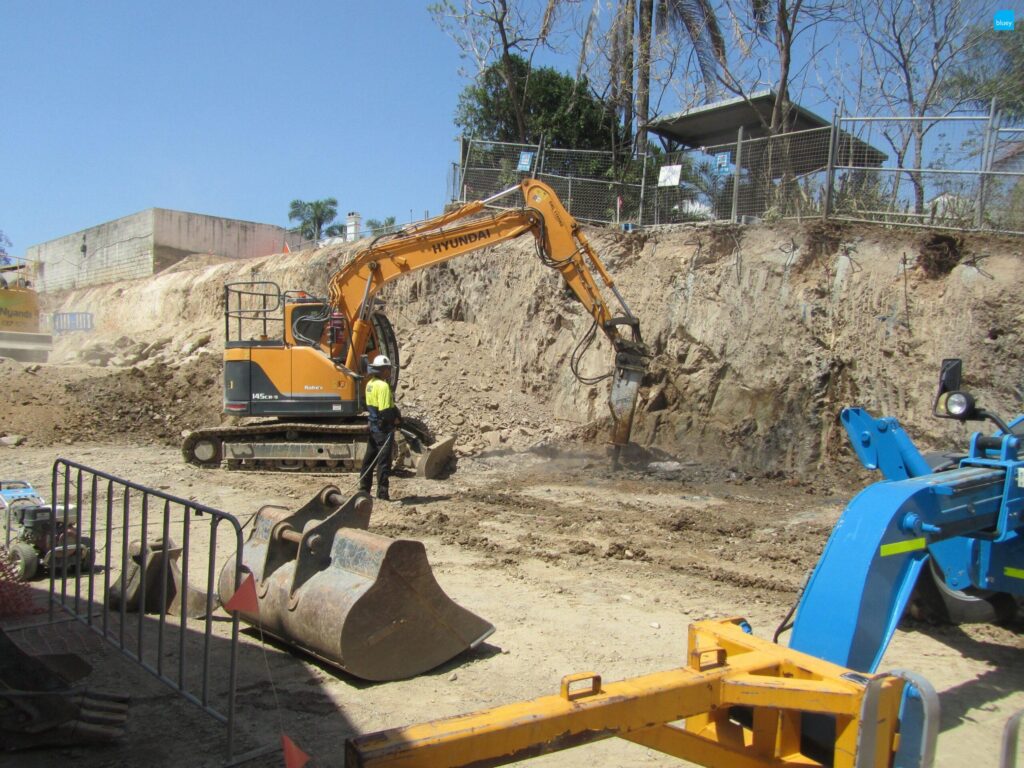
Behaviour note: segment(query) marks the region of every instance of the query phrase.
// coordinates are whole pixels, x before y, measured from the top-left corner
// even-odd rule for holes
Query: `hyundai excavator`
[[[383,286],[407,274],[531,233],[541,262],[559,272],[568,288],[593,319],[593,325],[574,352],[571,366],[578,379],[590,385],[610,376],[613,460],[617,464],[620,450],[629,440],[637,395],[649,358],[638,323],[578,225],[549,186],[530,178],[515,187],[375,240],[332,276],[326,299],[297,291],[283,291],[273,282],[232,283],[225,287],[224,414],[239,417],[263,417],[260,422],[196,430],[186,435],[182,449],[186,461],[200,466],[274,470],[358,470],[367,439],[364,393],[369,358],[382,353],[393,362],[390,385],[398,386],[401,357],[393,328],[376,299]],[[424,423],[406,416],[399,441],[399,455],[406,451],[420,476],[435,477],[448,461],[455,438],[435,439]],[[579,360],[600,328],[614,348],[614,369],[601,377],[582,379],[578,372]],[[496,211],[486,209],[501,198],[518,191],[524,200],[522,207]],[[598,277],[622,309],[615,315],[604,299]]]

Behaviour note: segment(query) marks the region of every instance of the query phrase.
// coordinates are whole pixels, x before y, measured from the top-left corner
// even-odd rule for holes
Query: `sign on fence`
[[[676,187],[680,185],[682,165],[666,165],[659,168],[658,187]]]
[[[526,151],[522,151],[520,154],[517,169],[518,172],[531,172],[533,160],[535,154],[534,152]]]

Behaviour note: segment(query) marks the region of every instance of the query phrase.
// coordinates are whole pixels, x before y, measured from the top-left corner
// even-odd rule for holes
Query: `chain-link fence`
[[[529,175],[551,184],[573,216],[581,221],[646,226],[698,221],[750,221],[816,217],[943,228],[978,229],[1024,233],[1024,129],[1000,127],[998,113],[988,115],[921,119],[837,117],[831,125],[772,137],[745,138],[740,128],[735,142],[643,157],[592,151],[549,149],[539,145],[463,140],[461,163],[454,164],[449,181],[452,201],[482,200],[511,187]]]

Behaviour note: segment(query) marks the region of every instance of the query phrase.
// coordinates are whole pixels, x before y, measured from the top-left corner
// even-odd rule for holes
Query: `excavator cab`
[[[247,418],[248,423],[193,431],[185,439],[182,452],[187,462],[212,468],[225,463],[229,469],[308,471],[357,471],[365,451],[367,429],[363,391],[366,371],[345,367],[352,337],[349,321],[326,300],[302,291],[283,291],[277,283],[267,281],[235,282],[225,286],[224,415]],[[405,418],[395,458],[424,477],[433,477],[442,472],[452,453],[454,438],[436,439],[427,426],[415,418]],[[379,305],[369,318],[371,331],[359,359],[385,354],[394,362],[390,384],[397,389],[400,372],[400,353],[392,326]]]

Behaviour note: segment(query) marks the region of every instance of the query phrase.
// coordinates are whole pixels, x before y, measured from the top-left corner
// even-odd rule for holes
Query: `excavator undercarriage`
[[[197,466],[206,467],[225,466],[228,470],[310,472],[357,472],[361,466],[367,443],[367,428],[364,420],[352,423],[309,423],[277,421],[195,430],[188,434],[183,443],[182,450],[185,460]],[[419,476],[429,479],[437,478],[444,470],[452,454],[455,437],[434,438],[428,427],[417,419],[406,417],[396,439],[394,466],[414,471]]]

